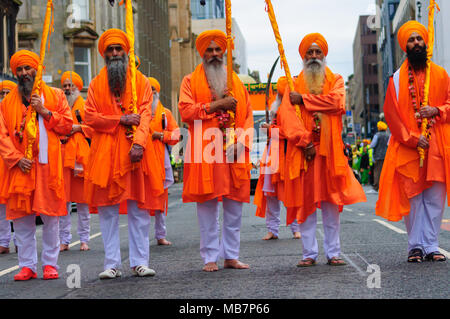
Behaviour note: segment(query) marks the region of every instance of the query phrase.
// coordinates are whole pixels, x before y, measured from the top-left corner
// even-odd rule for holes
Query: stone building
[[[16,18],[20,7],[23,2],[16,0],[0,0],[0,70],[0,81],[7,80],[13,80],[13,75],[10,69],[9,64],[11,57],[17,49],[17,39]]]

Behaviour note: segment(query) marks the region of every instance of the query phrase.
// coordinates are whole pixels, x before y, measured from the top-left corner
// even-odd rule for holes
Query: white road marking
[[[406,234],[407,232],[386,222],[382,220],[378,219],[374,219],[372,220],[394,231],[400,234]]]
[[[19,269],[19,267],[18,265],[13,267],[0,271],[0,277],[1,277]],[[101,232],[95,234],[90,236],[90,240],[100,236],[101,234]],[[75,242],[70,244],[69,247],[71,248],[81,243],[79,242],[81,241],[77,241]],[[125,224],[123,224],[119,226],[120,228],[128,226]]]
[[[448,259],[450,259],[450,253],[447,251],[439,247],[438,246],[439,251]]]
[[[348,208],[344,207],[344,210],[351,212],[353,212],[353,209]]]

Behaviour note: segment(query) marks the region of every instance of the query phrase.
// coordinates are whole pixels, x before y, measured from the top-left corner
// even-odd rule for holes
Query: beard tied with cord
[[[160,93],[156,92],[153,94],[152,109],[152,114],[154,115],[156,113],[156,109],[159,103],[159,94]]]
[[[225,67],[224,60],[221,58],[212,57],[209,60],[203,59],[203,63],[207,80],[209,85],[216,94],[217,99],[221,99],[224,97],[227,87],[227,73]]]
[[[105,63],[107,68],[108,78],[108,82],[110,90],[114,95],[117,92],[122,93],[125,91],[127,76],[128,61],[128,57],[125,53],[122,57],[118,56],[109,58],[105,56]]]
[[[323,93],[323,87],[325,79],[325,74],[326,60],[315,59],[311,59],[307,61],[305,59],[303,63],[304,65],[304,70],[305,80],[310,93],[318,95]]]

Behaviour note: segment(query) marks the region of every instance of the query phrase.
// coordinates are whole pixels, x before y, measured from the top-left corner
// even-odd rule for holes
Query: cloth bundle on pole
[[[431,67],[431,60],[433,55],[434,49],[434,39],[435,41],[434,32],[434,24],[435,10],[441,11],[439,7],[435,0],[430,0],[429,12],[428,21],[428,37],[429,39],[427,51],[427,58],[428,56],[427,64],[426,75],[424,87],[424,96],[423,100],[422,107],[428,106],[429,100],[430,83]],[[421,125],[422,135],[429,139],[431,138],[430,133],[428,129],[428,119],[424,118]],[[425,150],[421,148],[417,148],[420,156],[420,167],[423,167],[424,163],[425,154]]]
[[[227,48],[227,90],[229,96],[233,96],[233,58],[232,54],[233,50],[232,27],[232,19],[231,0],[225,0],[226,22]],[[224,146],[225,150],[231,145],[235,144],[236,140],[235,129],[235,113],[231,111],[227,111],[230,116],[229,128],[227,130],[227,137],[226,142]]]
[[[53,5],[52,0],[48,0],[43,28],[41,44],[40,51],[40,58],[35,80],[32,91],[33,94],[37,94],[40,96],[42,92],[42,80],[46,50],[47,41],[52,31],[53,27]],[[25,129],[27,135],[28,141],[26,149],[25,157],[30,160],[32,160],[33,156],[32,152],[34,143],[36,139],[37,135],[36,112],[32,107],[28,107],[28,120]]]

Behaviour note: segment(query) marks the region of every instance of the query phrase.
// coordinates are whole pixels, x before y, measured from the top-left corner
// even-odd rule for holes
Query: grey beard
[[[326,59],[322,61],[318,59],[311,59],[304,62],[304,68],[305,78],[308,88],[312,94],[322,94],[323,85],[325,78]]]
[[[282,98],[277,94],[276,100],[272,103],[269,115],[269,122],[272,122],[276,116],[278,109],[282,102]]]
[[[107,68],[108,77],[108,81],[109,87],[112,93],[118,92],[123,93],[126,86],[126,82],[128,62],[128,56],[124,54],[122,58],[118,57],[114,58],[109,58],[105,57],[105,61]]]
[[[203,58],[203,62],[206,76],[209,86],[213,89],[216,94],[218,99],[223,98],[227,85],[227,74],[224,65],[223,59],[210,59],[209,61]]]
[[[159,93],[155,92],[157,93],[153,94],[152,109],[152,114],[155,114],[157,106],[158,106],[159,102]]]
[[[18,79],[18,89],[22,96],[29,98],[31,95],[34,84],[34,82],[35,78],[30,76],[25,75],[24,77],[20,77]],[[23,81],[25,76],[26,77],[31,80],[28,81]]]
[[[70,94],[66,95],[66,98],[70,107],[72,108],[74,104],[80,95],[80,93],[78,89],[75,89],[77,90],[71,92]]]

